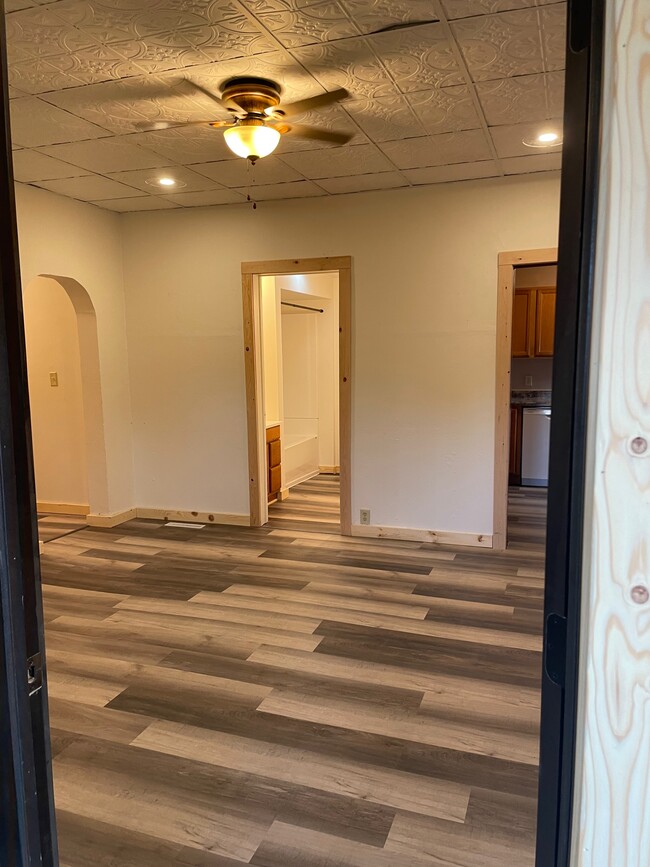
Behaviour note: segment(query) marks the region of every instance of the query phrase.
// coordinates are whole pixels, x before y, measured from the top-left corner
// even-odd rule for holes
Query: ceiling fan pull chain
[[[252,206],[253,210],[257,210],[257,204],[251,196],[251,187],[254,186],[255,179],[254,176],[254,172],[255,162],[251,160],[247,160],[247,201],[252,202]]]

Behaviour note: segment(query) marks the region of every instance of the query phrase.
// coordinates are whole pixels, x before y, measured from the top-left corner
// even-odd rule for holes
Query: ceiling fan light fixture
[[[263,120],[253,120],[246,119],[241,121],[235,126],[228,128],[223,132],[226,143],[232,152],[238,156],[253,161],[271,154],[276,148],[282,135],[275,127],[266,126]]]

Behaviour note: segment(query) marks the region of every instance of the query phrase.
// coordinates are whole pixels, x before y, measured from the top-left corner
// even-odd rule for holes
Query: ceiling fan
[[[303,138],[343,145],[352,138],[351,134],[326,130],[302,124],[291,123],[290,118],[343,100],[350,94],[343,88],[287,104],[281,103],[281,88],[277,83],[263,78],[241,77],[225,81],[220,97],[186,78],[183,83],[209,98],[232,115],[231,120],[192,121],[183,123],[167,122],[146,125],[147,129],[163,129],[187,126],[206,125],[216,128],[223,128],[226,143],[233,153],[254,163],[260,158],[271,154],[277,146],[282,135],[291,134]]]

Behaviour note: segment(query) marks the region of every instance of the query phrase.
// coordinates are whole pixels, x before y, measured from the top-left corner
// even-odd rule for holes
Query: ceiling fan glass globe
[[[277,129],[263,125],[248,125],[243,123],[225,130],[224,135],[226,143],[233,153],[243,158],[253,159],[264,157],[272,153],[278,145],[280,138],[280,133]]]

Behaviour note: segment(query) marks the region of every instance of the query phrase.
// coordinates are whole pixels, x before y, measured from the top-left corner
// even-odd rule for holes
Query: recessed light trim
[[[186,186],[187,184],[170,176],[164,175],[150,178],[146,180],[146,184],[157,188],[161,188],[165,190],[179,189]]]
[[[533,148],[551,148],[560,146],[563,142],[561,133],[554,130],[547,130],[542,131],[531,137],[524,138],[522,141],[525,146]]]

